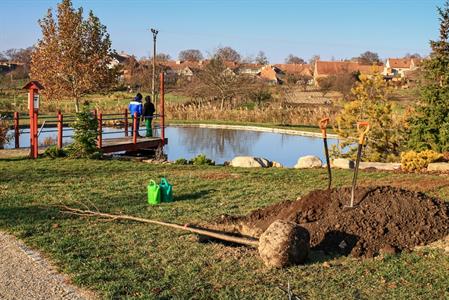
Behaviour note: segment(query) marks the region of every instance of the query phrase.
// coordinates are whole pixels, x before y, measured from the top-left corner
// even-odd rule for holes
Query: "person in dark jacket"
[[[142,96],[139,92],[134,99],[129,104],[129,111],[132,118],[132,131],[134,134],[134,127],[133,129],[134,119],[134,114],[137,113],[136,124],[136,132],[137,137],[140,137],[139,132],[140,119],[142,115]]]
[[[143,119],[145,120],[146,132],[146,137],[151,137],[153,136],[152,131],[152,121],[155,111],[155,107],[153,103],[151,101],[151,96],[146,96],[145,98],[145,102],[143,108]]]

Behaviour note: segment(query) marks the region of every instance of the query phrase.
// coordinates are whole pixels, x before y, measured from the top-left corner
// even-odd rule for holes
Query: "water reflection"
[[[325,159],[322,139],[318,138],[276,133],[252,131],[223,129],[171,127],[167,128],[166,132],[169,142],[165,149],[169,159],[174,160],[181,158],[190,159],[201,153],[214,160],[218,163],[222,163],[230,160],[236,156],[253,156],[262,157],[279,162],[286,166],[293,167],[300,156],[311,155],[315,155],[321,158],[324,163]],[[337,140],[328,140],[329,146],[337,143]]]
[[[218,129],[191,127],[167,127],[165,136],[168,138],[168,144],[164,150],[167,155],[169,160],[175,160],[181,158],[190,159],[200,154],[204,154],[218,163],[222,163],[230,160],[236,156],[252,156],[263,157],[273,161],[279,162],[285,166],[292,167],[300,156],[309,155],[315,155],[319,157],[325,162],[322,139],[318,138],[276,133],[240,130]],[[112,133],[103,135],[106,138],[111,138],[124,136],[123,132],[119,133],[115,133],[118,129],[110,128],[104,128],[105,132]],[[20,137],[20,143],[21,147],[29,147],[29,133],[25,130]],[[56,133],[43,133],[39,138],[40,142],[45,139],[56,138]],[[4,146],[9,149],[14,147],[14,139]],[[63,143],[71,143],[71,138],[66,136]],[[338,141],[329,139],[329,148]],[[71,130],[67,129],[63,134],[69,136],[72,134]],[[156,130],[155,135],[160,134],[159,130]]]
[[[187,148],[189,152],[201,151],[210,153],[212,157],[223,156],[227,153],[236,155],[240,153],[249,153],[251,145],[258,141],[260,136],[260,132],[243,131],[223,129],[191,128],[179,128],[178,131],[182,142]]]

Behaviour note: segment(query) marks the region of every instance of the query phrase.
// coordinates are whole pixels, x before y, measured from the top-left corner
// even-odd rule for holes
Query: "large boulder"
[[[347,159],[341,158],[337,158],[331,161],[331,167],[335,168],[346,169],[353,169],[355,165],[353,161]]]
[[[259,237],[259,248],[258,248],[260,256],[267,267],[281,268],[304,263],[309,254],[310,248],[310,236],[308,231],[304,228],[295,223],[282,220],[277,220],[271,224],[263,234]]]
[[[309,156],[304,156],[299,158],[296,165],[295,164],[294,168],[304,169],[309,168],[321,168],[323,164],[321,160],[321,159],[316,156],[308,155]]]
[[[284,168],[284,167],[281,163],[274,161],[271,163],[271,167],[276,168]]]
[[[254,157],[250,156],[237,156],[230,161],[229,165],[235,167],[256,168],[265,168],[270,167],[271,163],[267,160],[263,158]]]
[[[441,163],[429,163],[429,164],[427,168],[428,171],[448,172],[449,172],[449,163],[439,162]]]

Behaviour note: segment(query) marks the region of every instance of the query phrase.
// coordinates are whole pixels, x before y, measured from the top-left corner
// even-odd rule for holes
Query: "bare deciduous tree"
[[[288,64],[305,64],[306,62],[301,58],[297,56],[292,55],[294,54],[289,54],[285,60],[285,63]]]
[[[198,78],[200,85],[196,92],[200,92],[202,98],[209,97],[220,101],[220,109],[223,110],[226,101],[230,101],[231,100],[244,90],[243,87],[244,77],[231,73],[229,71],[219,56],[210,60],[203,70],[198,74]]]
[[[178,57],[179,60],[184,61],[198,61],[203,60],[203,56],[200,50],[194,49],[187,49],[179,52]]]
[[[320,56],[318,55],[314,55],[309,59],[309,63],[312,69],[316,68],[315,67],[316,60],[317,61],[321,60],[320,59]]]
[[[318,85],[322,94],[323,97],[325,97],[332,89],[334,85],[335,79],[336,81],[336,76],[326,76],[328,77],[320,78],[318,81]]]
[[[222,47],[217,49],[214,55],[215,58],[220,58],[220,60],[225,61],[240,62],[241,58],[241,56],[237,51],[232,48],[227,46],[228,47]]]
[[[357,59],[360,64],[364,64],[369,65],[376,64],[380,63],[380,59],[378,54],[370,51],[365,51],[367,52],[362,53]]]
[[[269,61],[267,57],[263,51],[259,51],[256,57],[255,56],[255,61],[256,63],[261,65],[265,65],[269,64]]]
[[[169,54],[163,53],[157,53],[156,56],[156,61],[167,61],[171,59],[171,56]],[[151,56],[150,61],[152,58]]]

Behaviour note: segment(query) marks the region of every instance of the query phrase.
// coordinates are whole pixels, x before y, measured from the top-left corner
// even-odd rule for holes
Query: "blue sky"
[[[153,0],[72,0],[75,7],[82,6],[86,12],[91,9],[108,28],[114,49],[134,54],[138,57],[149,56],[152,46],[151,27],[159,29],[158,42],[158,51],[170,54],[175,59],[181,49],[200,49],[205,56],[220,46],[230,46],[237,50],[244,56],[255,56],[260,49],[265,52],[271,62],[276,63],[283,62],[286,56],[291,53],[307,60],[314,54],[320,55],[322,59],[340,59],[353,57],[367,50],[377,52],[382,58],[403,56],[406,52],[426,54],[429,52],[429,40],[438,38],[438,23],[436,7],[444,5],[444,0],[263,0],[230,0],[224,1],[214,0]],[[0,51],[12,48],[23,48],[34,44],[40,36],[40,29],[36,21],[45,15],[48,8],[56,8],[57,0],[0,0]]]

